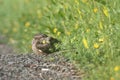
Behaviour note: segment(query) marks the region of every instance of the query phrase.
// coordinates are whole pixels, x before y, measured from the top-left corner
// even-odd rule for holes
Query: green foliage
[[[18,48],[20,52],[25,53],[31,52],[31,41],[34,34],[39,33],[44,33],[57,38],[63,42],[59,46],[61,50],[66,50],[68,51],[62,54],[68,57],[72,60],[78,65],[86,71],[92,75],[88,77],[90,78],[88,79],[94,80],[98,79],[103,80],[111,79],[109,78],[114,76],[111,71],[110,74],[108,71],[113,68],[113,67],[110,62],[115,60],[115,58],[119,59],[118,56],[120,56],[120,47],[119,49],[120,43],[120,19],[119,21],[120,15],[120,10],[119,12],[120,4],[119,6],[120,1],[118,0],[113,0],[115,1],[109,0],[100,0],[102,1],[96,0],[4,0],[0,1],[0,33],[6,35],[8,38],[8,42],[13,44],[14,45]],[[105,71],[104,74],[99,74],[99,72]],[[107,63],[110,66],[106,66]],[[117,64],[116,62],[115,65]]]

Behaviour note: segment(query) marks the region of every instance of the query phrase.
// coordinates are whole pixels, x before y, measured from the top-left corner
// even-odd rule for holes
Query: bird
[[[55,38],[54,38],[50,36],[45,35],[47,34],[38,33],[40,34],[36,34],[33,38],[32,43],[32,49],[34,53],[39,55],[40,54],[48,54],[54,52],[56,50],[55,45],[55,43],[59,43],[60,41]]]

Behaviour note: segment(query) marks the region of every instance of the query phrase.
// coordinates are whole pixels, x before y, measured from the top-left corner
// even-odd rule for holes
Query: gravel
[[[64,57],[59,54],[52,54],[45,56],[47,55],[36,55],[32,53],[30,54],[0,54],[0,80],[81,80],[80,71],[78,71],[75,67],[69,60],[70,59],[65,59]]]

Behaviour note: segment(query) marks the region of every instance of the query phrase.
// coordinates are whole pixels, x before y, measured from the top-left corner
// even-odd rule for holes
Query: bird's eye
[[[46,44],[46,41],[44,40],[41,42],[44,44]]]

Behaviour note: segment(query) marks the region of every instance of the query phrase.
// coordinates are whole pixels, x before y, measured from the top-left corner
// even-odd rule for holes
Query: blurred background
[[[120,77],[115,77],[116,74],[120,75],[120,74],[116,73],[114,75],[114,67],[117,66],[118,70],[120,69],[120,65],[118,61],[120,61],[119,56],[120,58],[120,18],[120,1],[118,0],[64,0],[0,0],[0,35],[1,37],[0,44],[8,44],[13,46],[16,53],[30,53],[32,52],[31,47],[31,43],[33,36],[37,33],[44,33],[48,35],[56,38],[62,42],[62,45],[59,45],[61,51],[65,49],[69,50],[65,53],[63,55],[69,58],[76,64],[83,68],[84,70],[93,74],[89,79],[93,80],[98,77],[102,76],[103,72],[104,74],[105,72],[104,77],[98,79],[103,80],[116,80],[120,79]],[[99,71],[98,70],[98,66],[100,66]],[[113,65],[113,62],[117,62],[115,63]],[[96,74],[93,73],[98,73]]]

